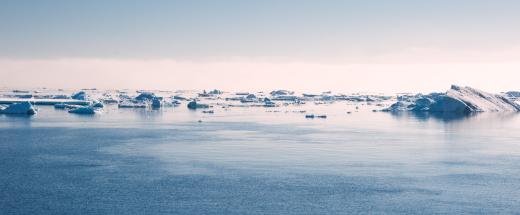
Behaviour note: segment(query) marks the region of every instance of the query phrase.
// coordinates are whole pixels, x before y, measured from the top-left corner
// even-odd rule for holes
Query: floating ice
[[[190,109],[209,108],[209,105],[205,104],[201,104],[196,102],[197,101],[192,101],[188,103],[187,107]]]
[[[92,107],[97,108],[103,108],[104,107],[103,103],[99,102],[95,102],[92,106]]]
[[[23,102],[19,103],[15,103],[8,106],[6,108],[0,109],[0,114],[20,114],[33,115],[37,112],[30,102]]]
[[[81,91],[71,96],[72,99],[79,100],[88,100],[89,96],[85,93],[87,92]]]
[[[328,117],[325,115],[318,115],[312,114],[308,114],[304,116],[306,117],[304,118],[311,118],[309,119],[318,118],[322,118],[324,119]]]
[[[134,103],[126,101],[127,102],[123,102],[119,104],[118,103],[118,108],[147,108],[147,104],[145,103]]]
[[[428,112],[449,113],[461,113],[484,112],[515,112],[520,111],[520,106],[503,96],[488,93],[469,87],[461,87],[453,85],[450,90],[443,94],[435,93],[427,95],[418,95],[414,98],[409,97],[401,99],[390,107],[383,110],[386,111],[398,112],[401,111]]]
[[[81,107],[84,107],[80,105],[74,105],[63,103],[57,103],[59,104],[55,104],[54,107],[54,108],[59,109],[73,109]]]
[[[160,108],[162,105],[162,100],[158,98],[154,98],[152,101],[152,108]]]
[[[135,98],[135,100],[140,101],[151,101],[157,98],[154,93],[146,92],[144,92],[142,93]]]
[[[69,113],[79,114],[83,114],[88,115],[96,114],[96,109],[93,107],[88,106],[86,107],[80,107],[75,109],[69,110]]]
[[[269,93],[273,96],[280,96],[291,95],[295,93],[287,90],[276,90]]]
[[[264,101],[264,107],[276,107],[276,103],[272,102],[269,98],[265,98]]]

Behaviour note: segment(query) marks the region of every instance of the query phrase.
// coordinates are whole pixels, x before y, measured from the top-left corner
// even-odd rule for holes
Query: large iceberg
[[[0,108],[0,114],[20,114],[33,115],[36,113],[36,109],[34,108],[30,102],[23,102],[19,103],[15,103],[10,105],[5,108]]]
[[[520,111],[520,105],[519,105],[503,96],[489,93],[469,87],[461,87],[454,85],[445,93],[434,93],[427,95],[418,95],[412,99],[399,101],[383,111],[399,112],[400,111],[427,112],[444,113],[463,113],[486,112],[516,112]]]

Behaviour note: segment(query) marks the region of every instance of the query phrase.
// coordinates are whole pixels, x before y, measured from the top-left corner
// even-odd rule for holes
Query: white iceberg
[[[15,103],[10,105],[5,108],[0,108],[0,114],[20,114],[33,115],[37,112],[30,102],[23,102],[19,103]]]
[[[489,93],[469,87],[461,87],[454,85],[445,93],[434,93],[427,95],[418,95],[414,98],[409,98],[406,100],[402,100],[383,110],[386,111],[396,112],[403,111],[425,112],[448,113],[463,113],[486,112],[516,112],[520,111],[520,105],[519,105],[503,96]]]

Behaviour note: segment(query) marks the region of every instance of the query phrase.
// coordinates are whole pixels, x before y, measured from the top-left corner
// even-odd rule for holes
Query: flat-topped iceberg
[[[0,114],[18,114],[33,115],[37,112],[30,102],[23,102],[19,103],[15,103],[10,105],[5,108],[0,108]]]
[[[414,98],[410,98],[406,100],[402,100],[395,103],[390,107],[383,110],[386,111],[396,112],[403,111],[423,112],[446,113],[463,113],[486,112],[516,112],[520,111],[520,105],[510,100],[503,96],[489,93],[469,87],[461,87],[454,85],[445,93],[434,93],[427,95],[418,95]]]

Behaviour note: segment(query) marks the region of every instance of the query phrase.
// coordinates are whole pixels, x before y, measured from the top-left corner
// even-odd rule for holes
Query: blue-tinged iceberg
[[[135,98],[135,100],[140,101],[151,101],[157,98],[157,97],[154,93],[148,92],[143,92]]]
[[[69,113],[80,114],[89,115],[96,114],[97,110],[96,108],[89,106],[85,107],[80,107],[75,109],[69,110]]]
[[[520,111],[520,105],[503,96],[489,93],[469,87],[461,87],[454,85],[445,93],[434,93],[427,95],[418,95],[410,99],[399,101],[383,111],[399,112],[402,111],[425,112],[442,113],[464,113],[487,112],[516,112]]]
[[[30,102],[22,102],[20,103],[15,103],[3,108],[0,107],[0,114],[16,114],[33,115],[37,112]]]
[[[72,99],[77,100],[82,100],[84,101],[89,100],[89,96],[85,93],[87,92],[81,91],[71,96]]]
[[[189,102],[187,106],[190,109],[196,109],[203,108],[201,109],[207,108],[211,107],[210,106],[206,104],[202,104],[198,103],[194,100],[194,101]]]

